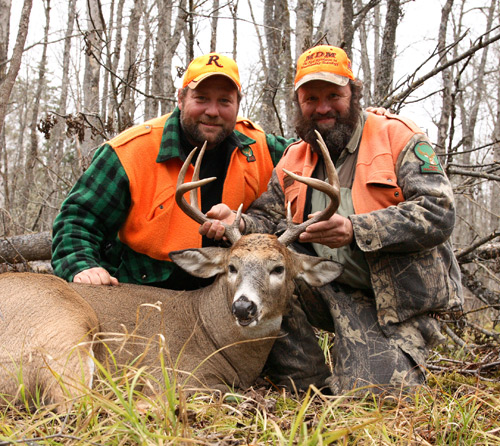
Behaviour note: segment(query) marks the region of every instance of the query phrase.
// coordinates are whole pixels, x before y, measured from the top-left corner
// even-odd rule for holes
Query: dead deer
[[[23,392],[33,395],[38,385],[47,400],[63,406],[69,396],[76,396],[91,386],[96,364],[94,358],[107,366],[114,363],[109,360],[112,352],[116,364],[146,365],[150,373],[161,382],[160,354],[164,365],[181,384],[191,387],[227,390],[227,386],[247,389],[260,374],[274,341],[279,334],[282,317],[294,292],[294,278],[300,278],[313,286],[320,286],[331,281],[341,273],[340,266],[335,262],[293,252],[286,247],[312,222],[329,218],[338,208],[339,198],[338,178],[325,145],[319,141],[328,169],[329,183],[287,173],[295,179],[322,191],[330,197],[330,204],[321,214],[299,225],[293,225],[289,209],[287,231],[279,238],[269,234],[253,234],[242,236],[239,231],[240,209],[233,225],[227,225],[225,234],[232,246],[228,248],[209,247],[172,252],[171,259],[191,274],[202,277],[218,276],[211,285],[195,291],[175,291],[145,286],[127,284],[111,287],[68,283],[54,276],[29,273],[7,273],[0,275],[0,393],[10,395],[15,399]],[[195,166],[192,182],[184,184],[185,175],[196,149],[188,157],[179,175],[176,197],[177,204],[192,218],[201,224],[208,218],[197,208],[196,189],[213,179],[199,180],[199,167],[204,151],[204,146]],[[183,196],[190,191],[190,206]]]

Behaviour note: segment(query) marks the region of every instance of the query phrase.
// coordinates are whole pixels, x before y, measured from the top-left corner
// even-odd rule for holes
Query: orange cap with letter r
[[[340,48],[327,45],[321,45],[312,48],[303,53],[299,58],[297,62],[297,70],[295,80],[295,90],[305,83],[314,80],[321,80],[333,83],[342,86],[348,85],[349,79],[355,80],[351,66],[351,62],[344,51]]]
[[[232,58],[216,53],[211,53],[195,58],[189,65],[183,79],[183,89],[187,86],[194,89],[198,86],[200,82],[209,77],[215,75],[222,75],[228,77],[236,86],[239,91],[241,87],[238,68],[236,63]]]

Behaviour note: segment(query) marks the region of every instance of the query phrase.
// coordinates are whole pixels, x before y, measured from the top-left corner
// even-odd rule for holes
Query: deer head
[[[239,230],[241,214],[241,205],[233,225],[224,224],[226,237],[232,245],[229,249],[212,247],[177,251],[168,254],[173,261],[188,272],[199,277],[209,277],[219,275],[217,280],[227,293],[228,301],[237,324],[242,327],[256,327],[264,322],[279,327],[284,309],[294,290],[294,279],[301,278],[312,286],[321,286],[335,279],[341,272],[340,265],[329,260],[297,253],[287,248],[309,224],[329,218],[338,209],[340,195],[338,177],[325,145],[318,132],[318,139],[327,168],[329,183],[316,179],[307,178],[285,171],[291,177],[329,195],[330,202],[326,209],[314,217],[299,225],[293,224],[290,207],[287,212],[287,229],[279,239],[273,234],[250,234],[242,236]],[[184,183],[186,171],[197,149],[193,150],[187,158],[179,174],[176,195],[177,204],[186,214],[202,225],[208,219],[198,208],[196,189],[215,179],[210,177],[199,181],[199,167],[206,147],[205,143],[198,157],[191,182]],[[183,195],[190,191],[190,205]]]

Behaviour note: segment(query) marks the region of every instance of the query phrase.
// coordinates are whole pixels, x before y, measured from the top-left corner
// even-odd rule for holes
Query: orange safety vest
[[[411,120],[386,112],[384,114],[368,112],[366,121],[364,125],[356,164],[355,175],[351,193],[353,202],[353,206],[356,214],[367,213],[374,210],[386,208],[391,205],[396,205],[404,200],[403,192],[397,183],[395,170],[398,157],[409,141],[417,133],[424,133]],[[311,148],[309,144],[302,140],[289,146],[277,166],[276,171],[281,185],[285,194],[285,207],[290,201],[294,223],[299,223],[303,221],[307,192],[307,186],[292,179],[284,174],[283,168],[305,177],[311,176],[318,161],[318,156]]]
[[[178,174],[183,163],[178,157],[160,163],[156,162],[161,142],[164,127],[169,114],[131,128],[109,141],[121,162],[129,180],[131,199],[131,206],[127,219],[118,232],[120,240],[135,251],[159,260],[169,260],[168,253],[175,250],[201,247],[202,238],[198,232],[199,224],[185,215],[175,202],[175,192]],[[235,129],[256,141],[251,147],[256,161],[249,162],[244,154],[239,150],[235,150],[232,154],[223,187],[222,201],[232,209],[237,209],[242,202],[244,211],[260,195],[265,191],[274,166],[268,148],[264,131],[251,121],[238,117]],[[191,180],[194,169],[191,165],[186,174],[186,182]],[[189,193],[185,197],[189,203]],[[201,197],[198,190],[199,203]]]

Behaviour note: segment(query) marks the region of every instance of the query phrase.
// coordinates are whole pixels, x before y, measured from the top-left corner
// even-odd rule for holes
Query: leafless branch
[[[421,86],[424,82],[448,68],[469,57],[481,49],[499,40],[500,40],[500,33],[490,38],[485,40],[481,37],[478,43],[474,45],[462,54],[442,65],[439,65],[425,75],[412,82],[407,89],[395,96],[388,98],[381,106],[385,108],[391,108],[394,104],[403,100],[412,92]]]
[[[472,252],[479,247],[500,236],[500,229],[495,230],[495,231],[471,244],[470,246],[457,253],[455,253],[457,259],[461,260],[460,259],[466,256]]]

